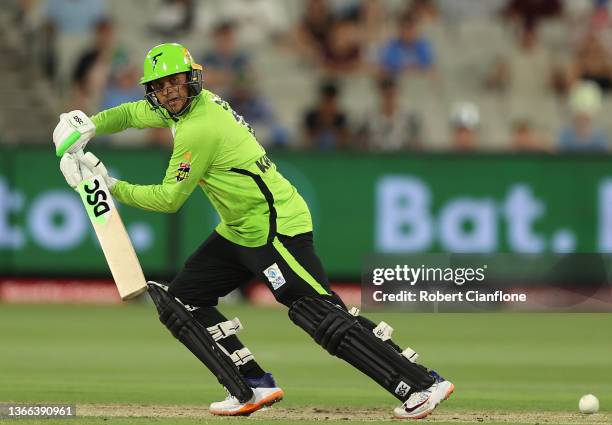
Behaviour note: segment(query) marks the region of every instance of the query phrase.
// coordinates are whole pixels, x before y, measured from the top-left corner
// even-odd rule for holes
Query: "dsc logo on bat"
[[[105,201],[107,201],[107,194],[101,186],[100,182],[97,178],[93,180],[93,188],[86,184],[83,187],[88,196],[85,197],[88,204],[93,207],[93,212],[95,217],[99,217],[107,213],[111,210],[109,203]]]

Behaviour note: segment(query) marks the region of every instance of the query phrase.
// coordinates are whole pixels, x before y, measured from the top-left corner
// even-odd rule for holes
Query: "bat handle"
[[[80,165],[81,174],[83,178],[84,179],[88,179],[92,177],[93,173],[85,166],[81,163],[79,163]],[[79,149],[78,151],[74,153],[74,156],[77,160],[78,161],[82,159],[84,155],[84,153],[83,149]]]

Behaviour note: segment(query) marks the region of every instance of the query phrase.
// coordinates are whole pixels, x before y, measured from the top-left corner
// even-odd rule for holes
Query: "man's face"
[[[453,127],[452,134],[453,142],[455,150],[460,151],[468,151],[474,149],[475,147],[477,136],[477,132],[473,129],[469,127],[462,125],[458,125]]]
[[[407,20],[400,25],[400,31],[399,35],[401,40],[405,43],[410,43],[419,37],[418,36],[417,25],[415,21]]]
[[[159,102],[171,113],[175,114],[181,111],[185,106],[188,100],[189,92],[187,82],[187,73],[180,73],[161,78],[152,82],[151,85]]]
[[[218,52],[222,54],[227,56],[231,56],[234,52],[236,50],[235,45],[235,36],[233,27],[229,27],[222,30],[217,31],[214,36],[215,45]]]

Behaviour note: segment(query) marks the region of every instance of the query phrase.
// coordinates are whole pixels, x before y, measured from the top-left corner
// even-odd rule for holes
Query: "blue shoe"
[[[255,388],[272,388],[277,387],[276,383],[271,373],[267,372],[262,377],[258,378],[245,378],[246,382],[248,383],[250,387]]]

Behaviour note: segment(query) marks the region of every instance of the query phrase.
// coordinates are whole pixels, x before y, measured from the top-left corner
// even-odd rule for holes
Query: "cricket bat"
[[[147,290],[146,281],[140,264],[128,234],[103,178],[90,173],[83,167],[88,176],[83,175],[84,179],[77,188],[94,229],[120,295],[121,299],[125,301],[134,298]],[[77,156],[83,155],[81,150]]]

